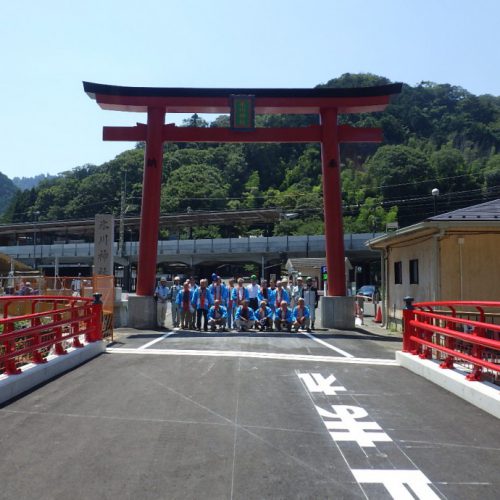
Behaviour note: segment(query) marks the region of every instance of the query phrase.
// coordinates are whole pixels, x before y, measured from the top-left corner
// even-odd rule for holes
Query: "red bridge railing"
[[[403,344],[403,351],[411,353],[425,359],[437,359],[441,361],[440,368],[453,368],[457,364],[467,371],[466,380],[476,381],[486,379],[500,384],[500,302],[469,301],[422,302],[413,304],[412,297],[405,297],[406,306],[403,312],[404,325]]]
[[[102,304],[100,300],[100,294],[95,294],[94,298],[47,296],[6,296],[0,297],[0,373],[8,375],[14,375],[21,372],[20,367],[28,363],[40,364],[46,362],[49,355],[66,355],[68,347],[80,348],[84,347],[84,343],[94,342],[102,339]]]

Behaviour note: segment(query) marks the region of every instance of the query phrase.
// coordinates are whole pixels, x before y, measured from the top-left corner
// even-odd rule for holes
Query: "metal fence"
[[[440,368],[449,369],[457,365],[467,372],[466,379],[472,381],[476,381],[485,379],[495,383],[500,383],[500,326],[499,322],[500,302],[472,301],[461,301],[412,303],[413,299],[408,298],[406,307],[403,311],[404,328],[403,341],[403,351],[412,353],[426,359],[436,359],[441,361]]]
[[[94,299],[78,297],[36,296],[17,297],[13,296],[0,297],[0,308],[2,315],[0,322],[0,373],[7,375],[15,375],[21,372],[21,367],[29,363],[39,364],[46,363],[50,355],[61,356],[66,354],[68,347],[81,348],[87,343],[103,339],[102,320],[102,304],[98,293]]]

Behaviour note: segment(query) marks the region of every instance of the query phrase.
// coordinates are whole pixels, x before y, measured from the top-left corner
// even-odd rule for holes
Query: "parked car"
[[[374,299],[374,296],[378,296],[378,288],[374,285],[364,285],[357,291],[357,295],[360,295]]]

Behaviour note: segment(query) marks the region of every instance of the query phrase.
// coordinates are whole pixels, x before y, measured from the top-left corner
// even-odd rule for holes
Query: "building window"
[[[418,263],[418,259],[414,259],[409,261],[410,280],[410,284],[418,284],[419,282]]]
[[[402,262],[400,261],[396,261],[398,262],[394,262],[394,283],[397,284],[402,284]]]

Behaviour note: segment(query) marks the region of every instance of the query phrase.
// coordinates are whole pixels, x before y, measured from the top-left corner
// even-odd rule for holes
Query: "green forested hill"
[[[14,184],[7,176],[0,172],[0,214],[7,208],[12,201],[15,195],[18,191],[17,187]]]
[[[442,212],[500,197],[500,98],[489,95],[476,96],[457,86],[424,82],[416,86],[404,85],[402,94],[393,100],[384,113],[344,116],[341,121],[358,126],[382,126],[385,138],[383,145],[344,145],[341,151],[345,227],[347,231],[376,231],[384,229],[386,222],[398,220],[401,227],[433,215],[432,188],[439,187],[438,210]],[[276,234],[317,234],[323,232],[320,152],[318,145],[278,144],[169,144],[165,146],[162,210],[169,213],[191,210],[252,208],[276,206],[299,216],[279,222],[272,230]],[[143,145],[139,143],[136,148],[124,152],[111,161],[99,166],[88,165],[74,169],[42,182],[37,188],[17,193],[4,215],[5,221],[32,221],[34,211],[40,212],[40,220],[93,216],[97,212],[119,213],[121,191],[126,182],[127,214],[139,213],[142,177]],[[338,87],[365,86],[391,83],[385,78],[369,74],[346,74],[319,86]],[[313,123],[318,119],[313,116],[259,116],[257,126],[297,126]],[[222,115],[209,124],[195,115],[186,124],[198,126],[227,126],[228,118]],[[218,236],[220,227],[196,228],[195,237]],[[230,234],[247,233],[253,228],[233,227]]]

